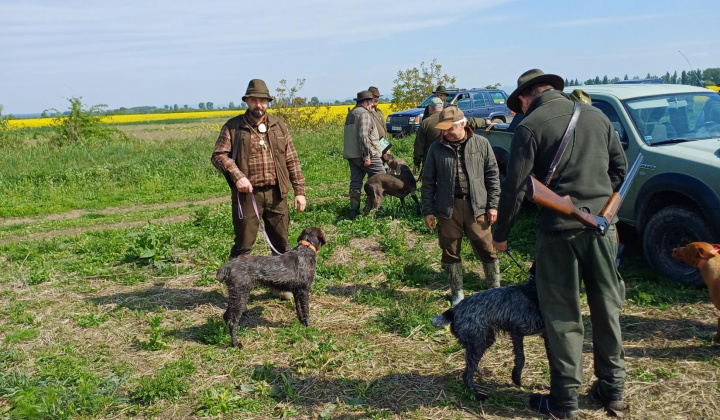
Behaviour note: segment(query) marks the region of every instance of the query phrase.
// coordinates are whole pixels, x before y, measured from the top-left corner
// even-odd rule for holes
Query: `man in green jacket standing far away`
[[[623,402],[625,365],[619,318],[620,310],[624,300],[624,285],[616,270],[617,238],[614,224],[603,237],[593,229],[588,229],[571,217],[542,207],[539,214],[539,230],[536,248],[536,279],[540,308],[545,324],[549,343],[550,395],[532,394],[529,406],[538,412],[560,418],[575,418],[579,415],[578,402],[579,389],[582,384],[582,357],[584,333],[579,292],[580,280],[584,281],[592,326],[595,382],[589,393],[611,414],[622,416],[629,409]],[[502,185],[498,221],[493,236],[493,243],[498,251],[506,251],[508,236],[525,194],[527,177],[533,172],[544,185],[550,177],[548,187],[560,196],[569,195],[577,208],[585,208],[597,215],[623,180],[627,169],[625,154],[613,128],[606,116],[597,108],[581,103],[576,127],[558,163],[556,174],[547,176],[574,110],[574,103],[562,91],[564,84],[561,77],[533,69],[522,74],[518,80],[518,86],[508,99],[508,107],[513,111],[524,114],[524,119],[516,128],[512,138],[507,176]]]
[[[500,282],[497,254],[493,247],[490,226],[496,221],[499,196],[499,173],[497,163],[491,147],[487,139],[476,134],[467,126],[463,111],[452,105],[441,112],[436,127],[442,131],[442,136],[430,146],[424,165],[422,179],[422,208],[427,228],[434,231],[437,216],[437,232],[442,255],[441,261],[450,285],[452,307],[463,299],[463,272],[460,251],[463,234],[469,239],[476,257],[482,261],[487,283],[491,287],[498,287]]]

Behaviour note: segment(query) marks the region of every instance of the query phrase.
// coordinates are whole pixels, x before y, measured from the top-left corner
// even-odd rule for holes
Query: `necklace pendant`
[[[259,141],[259,145],[264,147],[265,144],[264,139],[262,139]]]
[[[260,123],[258,126],[258,130],[260,133],[264,133],[267,132],[267,129],[264,123]]]

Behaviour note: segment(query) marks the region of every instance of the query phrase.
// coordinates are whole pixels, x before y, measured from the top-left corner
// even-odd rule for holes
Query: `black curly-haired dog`
[[[242,343],[238,342],[236,334],[237,327],[240,318],[245,309],[250,292],[255,285],[262,284],[281,291],[287,291],[293,294],[298,319],[304,326],[309,326],[309,292],[315,276],[317,254],[320,248],[326,241],[323,231],[315,226],[303,230],[298,238],[298,245],[290,251],[278,256],[264,256],[242,255],[223,265],[218,271],[217,276],[218,280],[225,282],[228,288],[228,306],[222,318],[229,324],[233,347],[242,348]]]
[[[473,380],[474,374],[486,350],[494,344],[497,332],[504,331],[509,333],[512,339],[514,356],[514,367],[512,371],[512,382],[520,387],[522,373],[525,363],[523,340],[524,336],[540,334],[544,338],[546,351],[548,347],[544,323],[539,310],[536,285],[533,275],[526,284],[495,288],[471,295],[460,302],[456,306],[441,314],[434,317],[431,322],[433,326],[440,327],[450,325],[451,331],[465,349],[466,368],[463,377],[465,383],[479,399],[486,399],[487,395],[478,391]]]

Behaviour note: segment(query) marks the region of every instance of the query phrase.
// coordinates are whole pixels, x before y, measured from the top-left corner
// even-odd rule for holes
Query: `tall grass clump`
[[[52,143],[58,146],[63,146],[67,144],[71,144],[102,141],[107,140],[126,139],[126,135],[118,129],[104,123],[101,119],[107,105],[101,104],[95,105],[88,108],[84,108],[80,97],[73,97],[69,99],[70,105],[67,115],[63,116],[61,112],[56,109],[51,110],[60,115],[52,122],[53,132],[51,139]]]
[[[4,150],[8,148],[14,147],[20,144],[20,139],[18,135],[16,135],[16,130],[12,130],[9,126],[9,120],[11,116],[2,116],[3,107],[4,106],[0,105],[0,147]]]

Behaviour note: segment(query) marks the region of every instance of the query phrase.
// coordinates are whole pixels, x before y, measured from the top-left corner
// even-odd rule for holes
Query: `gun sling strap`
[[[575,102],[573,112],[570,121],[566,129],[561,142],[554,158],[548,171],[545,182],[545,186],[549,186],[552,179],[571,137],[574,133],[581,110],[580,104]]]

